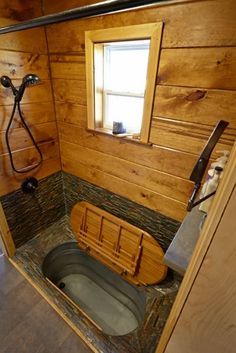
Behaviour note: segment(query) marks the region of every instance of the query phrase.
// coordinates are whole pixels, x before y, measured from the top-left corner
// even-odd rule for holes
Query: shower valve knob
[[[29,177],[25,179],[22,183],[21,187],[23,192],[26,193],[33,193],[36,189],[38,186],[38,180],[36,178],[32,177]]]

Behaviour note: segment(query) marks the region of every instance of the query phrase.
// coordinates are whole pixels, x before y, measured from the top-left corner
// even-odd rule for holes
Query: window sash
[[[108,79],[109,67],[111,63],[111,52],[114,51],[122,51],[122,52],[126,51],[149,50],[151,46],[146,42],[140,43],[141,40],[130,43],[109,43],[107,46],[106,43],[103,47],[104,63],[103,61],[104,82],[102,96],[103,94],[102,105],[103,127],[108,129],[112,129],[111,123],[109,118],[108,120],[108,96],[114,96],[127,97],[144,99],[146,83],[143,88],[143,92],[122,91],[114,90],[109,88],[109,81]],[[148,64],[147,65],[144,69],[147,70]],[[142,113],[143,115],[143,110]]]

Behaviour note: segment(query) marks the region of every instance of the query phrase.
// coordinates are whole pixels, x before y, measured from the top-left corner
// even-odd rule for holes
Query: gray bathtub
[[[84,313],[106,334],[116,336],[124,335],[130,333],[139,327],[142,323],[144,319],[146,303],[145,293],[122,279],[120,276],[113,272],[101,263],[78,248],[77,242],[69,242],[58,246],[48,253],[44,260],[42,267],[44,276],[47,278],[69,297],[75,304],[79,306]]]

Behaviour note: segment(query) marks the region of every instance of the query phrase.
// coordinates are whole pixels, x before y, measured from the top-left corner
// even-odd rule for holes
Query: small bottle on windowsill
[[[121,134],[126,133],[126,129],[123,125],[123,122],[117,121],[113,121],[113,128],[112,133],[118,135],[116,134]]]

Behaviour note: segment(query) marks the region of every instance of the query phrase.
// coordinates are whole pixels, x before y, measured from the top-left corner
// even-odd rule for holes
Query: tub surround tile
[[[119,196],[99,187],[70,174],[63,172],[63,184],[65,197],[66,209],[67,214],[69,215],[74,204],[82,200],[89,202],[122,219],[146,231],[156,238],[164,250],[168,248],[175,234],[180,226],[179,222],[131,201],[123,197]]]
[[[65,206],[63,190],[62,177],[61,171],[39,181],[38,189],[32,194],[26,194],[19,190],[4,196],[0,198],[12,236],[17,248],[34,237],[36,234],[45,229],[65,215]]]
[[[175,277],[170,273],[165,280],[159,285],[146,287],[141,290],[145,290],[147,298],[147,308],[143,326],[136,330],[131,334],[117,337],[105,335],[99,330],[75,307],[69,302],[49,283],[45,279],[42,273],[41,267],[45,256],[51,249],[62,243],[75,240],[74,236],[70,228],[68,216],[65,216],[46,229],[42,231],[34,238],[29,241],[18,249],[14,258],[16,263],[36,284],[59,308],[63,313],[80,331],[86,339],[89,342],[101,353],[153,353],[160,336],[179,287],[179,278]]]
[[[172,240],[180,225],[179,222],[164,216],[156,212],[92,184],[77,177],[64,172],[58,172],[39,181],[39,185],[34,194],[24,194],[21,189],[0,198],[16,247],[20,246],[35,236],[40,232],[65,215],[69,214],[74,204],[80,201],[85,200],[126,221],[146,231],[156,238],[164,250],[168,248]]]

